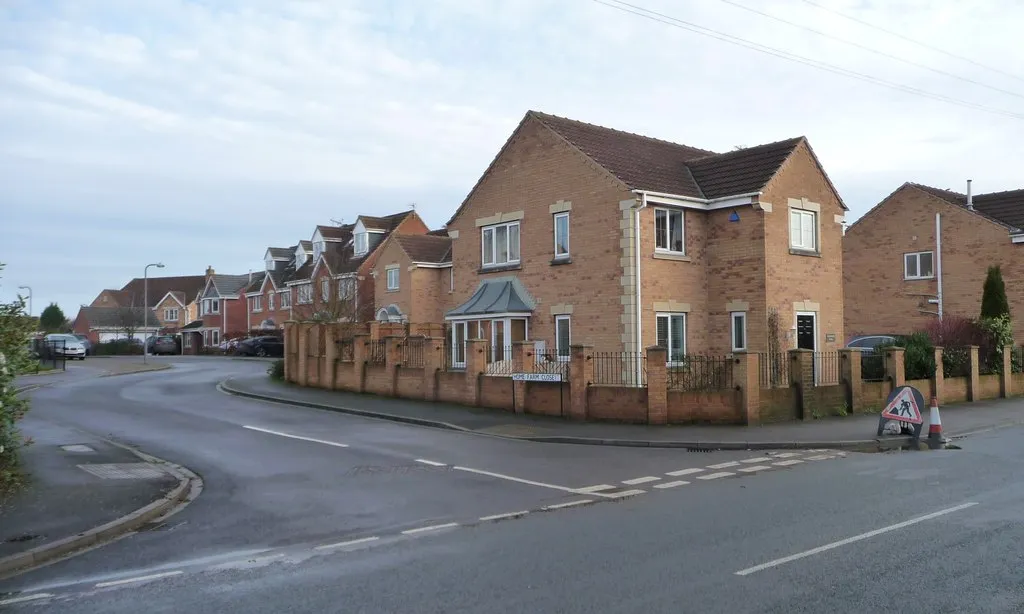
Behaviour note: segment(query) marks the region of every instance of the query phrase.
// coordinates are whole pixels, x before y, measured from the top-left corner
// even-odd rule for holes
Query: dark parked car
[[[861,350],[864,353],[871,354],[875,352],[878,347],[891,346],[897,341],[896,335],[879,334],[877,335],[863,335],[855,337],[847,344],[848,348]]]
[[[155,355],[177,355],[181,353],[177,338],[173,335],[160,335],[162,336],[150,337],[146,343],[149,353]]]
[[[247,356],[274,357],[282,357],[284,349],[283,342],[280,338],[273,336],[261,336],[243,340],[236,346],[235,350],[237,355]]]

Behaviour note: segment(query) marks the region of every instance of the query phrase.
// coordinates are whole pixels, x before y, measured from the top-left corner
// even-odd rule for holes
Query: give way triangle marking
[[[884,418],[916,424],[923,424],[923,419],[922,414],[913,393],[913,389],[909,387],[905,387],[896,395],[881,414]]]

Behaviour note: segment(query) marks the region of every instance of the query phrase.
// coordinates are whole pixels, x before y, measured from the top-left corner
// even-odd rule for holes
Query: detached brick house
[[[156,303],[153,310],[159,321],[161,330],[168,332],[177,332],[182,327],[195,319],[193,311],[197,311],[195,300],[187,298],[184,292],[171,290]]]
[[[150,309],[149,324],[156,326],[154,333],[160,330],[175,332],[198,317],[198,308],[194,299],[204,286],[206,279],[203,275],[193,276],[149,277],[148,282],[148,296]],[[97,308],[121,308],[123,314],[126,308],[141,308],[147,291],[147,280],[143,278],[134,278],[119,290],[111,289],[102,290],[89,306]],[[106,322],[110,322],[110,317],[97,315],[102,312],[95,312],[95,319]]]
[[[392,234],[381,246],[376,267],[370,272],[376,284],[374,292],[376,306],[375,321],[425,324],[443,322],[445,309],[454,290],[451,255],[452,240],[448,237],[446,229],[421,235]]]
[[[229,335],[247,332],[247,313],[243,290],[249,285],[251,277],[247,274],[239,275],[228,275],[216,274],[212,267],[208,267],[205,277],[205,285],[198,296],[199,312],[199,319],[183,328],[183,347],[194,351],[200,347],[217,345]]]
[[[1024,190],[970,195],[953,191],[906,182],[848,228],[844,240],[845,325],[847,334],[907,334],[921,329],[937,317],[940,285],[942,313],[974,317],[980,314],[983,284],[989,265],[1001,265],[1017,341],[1024,339],[1024,287],[1018,282],[1024,275]]]
[[[825,350],[843,347],[842,224],[847,209],[804,136],[730,152],[718,153],[532,111],[528,112],[446,226],[453,241],[454,294],[445,318],[451,324],[454,361],[458,363],[466,338],[485,338],[496,353],[518,339],[538,340],[568,359],[570,343],[591,343],[596,350],[640,352],[656,343],[667,347],[670,363],[692,353],[724,354],[736,350],[765,351],[768,346],[766,319],[769,308],[777,309],[783,324],[781,346]]]

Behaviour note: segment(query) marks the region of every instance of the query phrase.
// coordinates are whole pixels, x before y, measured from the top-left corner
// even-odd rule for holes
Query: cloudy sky
[[[415,207],[432,227],[443,225],[528,108],[721,151],[806,134],[856,218],[906,180],[961,190],[969,177],[979,193],[1022,187],[1019,144],[1024,140],[1024,46],[1017,43],[1024,5],[1016,0],[630,0],[629,11],[657,10],[656,21],[590,0],[0,0],[0,263],[0,300],[10,300],[20,284],[33,286],[35,312],[54,300],[72,317],[104,287],[120,287],[152,261],[166,262],[165,275],[201,274],[208,264],[227,274],[259,269],[264,248],[309,238],[315,224]],[[832,10],[939,48],[931,49],[845,18]]]

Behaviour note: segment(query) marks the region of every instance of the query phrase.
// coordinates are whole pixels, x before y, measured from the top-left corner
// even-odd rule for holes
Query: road
[[[719,612],[1020,611],[1024,604],[1024,586],[1019,580],[1022,507],[1020,429],[1006,429],[959,442],[963,449],[924,453],[869,454],[729,452],[713,453],[541,444],[437,430],[235,398],[216,391],[218,380],[266,368],[258,362],[182,357],[170,371],[101,379],[80,377],[32,393],[37,416],[125,441],[201,474],[204,494],[169,521],[166,530],[140,533],[57,563],[0,582],[0,603],[14,610],[46,612],[136,612],[140,610],[210,612]]]

